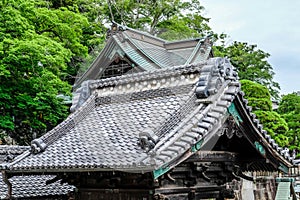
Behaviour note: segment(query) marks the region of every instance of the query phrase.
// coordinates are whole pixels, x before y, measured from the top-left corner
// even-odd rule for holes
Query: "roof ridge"
[[[216,111],[214,109],[220,108],[221,112],[225,113],[228,107],[233,101],[234,98],[224,99],[223,98],[224,95],[227,94],[233,97],[235,96],[238,90],[239,86],[238,84],[229,84],[231,83],[228,79],[226,84],[224,85],[223,89],[219,91],[222,95],[216,95],[218,101],[212,104],[207,105],[201,104],[198,106],[194,113],[191,113],[189,120],[194,121],[194,124],[197,124],[196,129],[193,125],[187,126],[182,123],[184,127],[185,131],[181,131],[180,141],[174,139],[173,145],[181,147],[181,156],[173,159],[169,160],[168,165],[170,169],[177,165],[185,160],[193,154],[198,151],[203,144],[203,139],[209,134],[212,136],[217,132],[218,128],[213,128],[218,121],[223,121],[219,117],[221,115],[213,116]],[[167,155],[167,151],[173,151],[170,146],[163,144],[159,147],[159,153],[157,157],[158,160],[164,160],[162,156]],[[189,144],[190,148],[185,148],[187,142],[186,138],[192,138]],[[223,117],[227,118],[224,114]]]
[[[151,38],[162,42],[166,44],[168,44],[184,42],[196,40],[204,40],[206,38],[212,36],[210,35],[202,37],[191,38],[180,40],[166,40],[164,39],[151,34],[149,32],[135,29],[118,23],[117,22],[113,22],[113,24],[117,25],[117,30],[120,31],[124,31],[129,30],[136,33],[144,35]],[[112,29],[111,27],[110,32]],[[110,26],[113,27],[113,26],[114,25]]]
[[[141,94],[151,92],[151,97],[154,98],[169,95],[180,94],[188,92],[186,91],[190,89],[191,89],[194,84],[192,84],[186,83],[179,86],[167,87],[170,85],[166,85],[166,87],[161,88],[157,88],[140,91],[137,91],[125,93],[120,94],[120,93],[114,94],[116,93],[107,94],[103,96],[100,95],[102,94],[98,94],[98,96],[96,100],[96,106],[104,104],[107,104],[121,102],[125,102],[129,99],[134,100],[138,100],[146,97],[145,96]]]
[[[80,107],[82,103],[86,101],[91,93],[97,89],[107,87],[111,87],[113,86],[126,84],[138,81],[144,81],[153,79],[158,78],[165,78],[187,73],[192,73],[199,72],[204,65],[210,64],[214,61],[205,61],[197,63],[176,66],[168,68],[157,69],[152,71],[147,71],[131,74],[125,74],[120,76],[103,79],[95,80],[90,80],[84,81],[81,85],[73,94],[73,100],[71,108],[71,112],[73,112]]]
[[[124,31],[129,30],[136,33],[144,35],[146,35],[146,36],[151,38],[165,43],[165,42],[169,42],[168,41],[161,38],[157,37],[153,35],[148,32],[134,29],[127,26],[125,26],[115,22],[113,22],[112,28],[114,25],[115,24],[117,28],[117,31]],[[110,30],[111,32],[112,27]]]
[[[178,127],[170,132],[168,137],[163,140],[157,142],[154,148],[156,151],[155,155],[152,155],[155,160],[159,162],[162,161],[166,162],[167,157],[169,160],[162,166],[168,166],[168,169],[172,169],[176,165],[182,162],[191,155],[197,151],[202,140],[208,133],[211,133],[217,131],[214,129],[212,129],[215,123],[219,120],[220,115],[212,114],[217,112],[219,107],[222,113],[226,112],[226,111],[230,104],[234,99],[234,97],[237,93],[240,87],[237,81],[237,77],[226,76],[223,72],[219,64],[223,65],[222,62],[216,61],[215,64],[217,65],[211,65],[201,70],[203,72],[199,74],[201,74],[205,72],[214,73],[213,69],[218,68],[219,70],[220,76],[224,76],[224,82],[221,88],[220,87],[216,93],[210,93],[211,96],[205,97],[198,96],[198,100],[195,100],[196,103],[203,102],[208,105],[201,104],[182,121]],[[192,124],[187,125],[186,121],[193,121],[193,124],[198,124],[196,129]],[[179,154],[180,151],[183,156],[175,158],[170,155],[175,154]],[[187,137],[191,143],[187,144]],[[202,81],[201,75],[198,82]],[[226,66],[231,68],[233,71],[233,66]],[[177,131],[179,132],[175,137],[174,135]],[[191,151],[186,152],[189,148]],[[181,138],[179,142],[177,138]],[[174,147],[170,146],[171,143]],[[230,95],[230,98],[226,97]],[[186,146],[192,146],[187,148]],[[145,159],[140,161],[146,161]],[[179,130],[181,129],[186,131]],[[230,72],[233,73],[234,71]],[[210,103],[215,102],[212,104]],[[165,144],[168,143],[169,145]],[[151,155],[151,149],[150,152]]]
[[[10,149],[15,150],[20,150],[29,148],[29,146],[14,145],[0,145],[0,152],[5,150],[12,150]]]
[[[148,59],[150,59],[152,61],[158,66],[162,68],[165,67],[163,66],[158,62],[148,53],[142,48],[141,47],[141,46],[130,37],[129,38],[128,34],[124,33],[127,35],[127,38],[137,49],[138,50],[148,57]]]
[[[200,102],[196,99],[199,99],[200,101],[211,102],[213,97],[218,99],[219,104],[215,103],[213,105],[207,106],[200,104],[176,126],[170,129],[167,137],[157,141],[153,149],[147,149],[152,157],[159,162],[164,160],[170,166],[174,160],[173,153],[178,154],[177,150],[183,153],[188,149],[185,144],[177,144],[183,147],[176,150],[170,148],[171,144],[176,146],[179,138],[192,138],[193,144],[189,144],[189,146],[195,145],[202,140],[202,137],[212,131],[213,124],[216,120],[210,120],[207,114],[211,112],[212,107],[223,107],[224,112],[233,100],[233,96],[237,95],[237,88],[241,87],[237,83],[238,77],[234,67],[230,63],[228,59],[224,58],[217,58],[208,60],[208,64],[201,68],[199,79],[193,91],[195,97],[194,101],[195,105]],[[199,126],[196,130],[192,130],[195,123]],[[226,97],[227,98],[222,97],[226,94],[230,95],[230,98]],[[148,158],[144,158],[139,161],[144,162]],[[180,158],[177,162],[181,162],[185,159]],[[187,123],[187,121],[192,121],[193,125]],[[185,139],[182,139],[181,143],[185,143]],[[186,130],[184,132],[180,129]],[[195,147],[196,151],[197,147]]]

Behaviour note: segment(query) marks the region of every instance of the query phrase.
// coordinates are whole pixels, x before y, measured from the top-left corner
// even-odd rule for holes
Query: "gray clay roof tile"
[[[46,184],[46,181],[54,178],[56,176],[50,175],[33,175],[31,176],[16,176],[9,178],[9,180],[13,187],[13,192],[12,194],[13,198],[25,198],[58,196],[62,196],[67,195],[68,192],[72,192],[76,188],[65,183],[60,185],[59,181],[50,184]],[[21,154],[26,151],[30,150],[29,146],[5,145],[0,145],[0,164],[7,164],[13,160],[17,156]],[[3,181],[1,173],[0,175],[0,199],[4,199],[6,195],[8,190],[7,186]]]
[[[56,176],[50,175],[33,175],[31,176],[15,176],[9,179],[9,180],[13,186],[13,190],[12,197],[17,199],[30,198],[49,197],[60,196],[64,196],[68,194],[69,192],[73,192],[75,188],[74,186],[71,186],[65,183],[62,184],[58,181],[55,182],[50,184],[46,184],[46,181],[52,179]],[[7,191],[7,186],[4,182],[0,181],[0,198],[3,199],[6,197]],[[0,173],[0,180],[2,180],[2,176]]]
[[[0,145],[0,164],[3,163],[11,161],[13,158],[19,155],[25,151],[30,149],[30,147],[29,146],[25,146],[9,145]]]
[[[142,157],[148,157],[144,151],[138,144],[138,133],[149,127],[159,127],[166,119],[169,115],[164,114],[173,112],[180,107],[181,99],[188,94],[169,96],[138,100],[117,104],[108,104],[97,107],[72,129],[53,144],[48,146],[46,151],[40,153],[35,155],[33,154],[23,160],[22,163],[15,163],[17,167],[42,168],[48,168],[53,162],[57,168],[71,168],[73,163],[80,167],[95,166],[108,168],[112,168],[117,165],[121,167],[131,167],[133,164],[138,165],[137,161]]]

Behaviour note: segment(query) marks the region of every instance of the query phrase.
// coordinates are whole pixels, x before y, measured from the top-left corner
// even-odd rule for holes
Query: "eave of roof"
[[[252,108],[246,105],[248,101],[244,98],[244,94],[243,92],[239,92],[238,94],[235,102],[238,104],[240,109],[244,109],[241,112],[247,120],[247,122],[251,125],[253,132],[247,133],[249,134],[253,133],[256,137],[256,141],[258,145],[259,144],[263,146],[264,150],[269,152],[269,156],[274,157],[272,158],[266,158],[276,166],[274,167],[279,167],[280,163],[287,167],[292,167],[293,165],[293,160],[292,156],[277,144],[263,128],[262,124],[260,123],[255,114],[251,112]],[[254,145],[255,141],[251,141],[251,139],[248,140]],[[261,154],[265,157],[265,153],[259,152]]]

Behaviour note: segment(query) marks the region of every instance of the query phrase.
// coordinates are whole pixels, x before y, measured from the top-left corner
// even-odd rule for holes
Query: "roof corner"
[[[224,82],[228,80],[230,81],[234,81],[238,80],[238,75],[235,68],[231,65],[229,60],[226,58],[222,58],[218,57],[216,58],[212,58],[207,61],[207,65],[202,68],[200,74],[199,82],[198,82],[196,87],[196,91],[195,91],[198,98],[206,98],[213,94],[217,93],[218,89],[222,86]]]

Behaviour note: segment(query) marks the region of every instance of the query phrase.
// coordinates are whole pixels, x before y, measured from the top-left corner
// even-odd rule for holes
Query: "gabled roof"
[[[275,169],[292,166],[293,159],[281,149],[277,145],[263,129],[259,122],[251,112],[251,108],[246,105],[246,101],[243,97],[236,72],[227,59],[219,58],[214,58],[203,62],[144,72],[88,82],[88,86],[91,94],[86,102],[58,126],[40,138],[32,141],[31,151],[26,152],[7,166],[8,173],[40,173],[98,171],[152,172],[155,179],[185,160],[199,150],[208,150],[213,148],[224,131],[223,124],[231,118],[237,127],[239,137],[244,137],[246,141],[258,156],[268,161],[265,165]]]
[[[50,184],[46,184],[46,181],[54,179],[56,177],[53,175],[34,175],[30,176],[18,176],[12,177],[7,180],[11,183],[13,187],[13,192],[11,197],[20,199],[19,198],[23,199],[28,198],[49,197],[57,197],[65,195],[69,192],[73,191],[75,187],[67,184],[66,183],[62,184],[58,181]],[[30,150],[29,146],[5,145],[0,145],[0,165],[5,166],[9,164],[15,157],[21,154],[26,151]],[[6,184],[4,183],[3,178],[0,172],[0,199],[4,199],[6,197],[8,188]]]
[[[111,29],[108,32],[108,39],[104,48],[89,68],[76,82],[73,89],[77,89],[81,83],[87,80],[95,80],[101,78],[105,70],[111,63],[114,59],[118,58],[130,60],[133,68],[137,68],[143,71],[152,71],[158,69],[166,68],[174,66],[191,64],[207,60],[211,51],[211,42],[209,41],[209,37],[179,41],[167,41],[153,36],[147,33],[116,24],[113,24]]]

